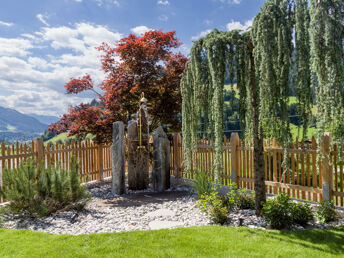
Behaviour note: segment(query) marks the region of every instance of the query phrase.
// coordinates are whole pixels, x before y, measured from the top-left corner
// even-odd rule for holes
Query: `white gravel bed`
[[[166,192],[162,193],[154,193],[150,190],[143,191],[129,192],[125,195],[121,196],[113,196],[111,192],[111,183],[89,185],[89,190],[92,195],[91,199],[84,210],[80,212],[70,211],[59,212],[48,217],[42,218],[7,217],[3,227],[11,229],[25,229],[57,234],[70,234],[74,235],[95,233],[132,231],[141,230],[209,225],[213,224],[206,215],[199,210],[196,205],[196,200],[190,192],[190,188],[186,186],[173,187]],[[263,217],[256,217],[254,210],[239,210],[230,212],[226,226],[243,226],[251,228],[257,228],[266,229],[267,225]],[[343,218],[333,223],[324,225],[317,222],[312,223],[306,228],[326,228],[334,226],[344,226],[344,219]],[[296,227],[292,229],[305,229],[302,227]]]
[[[21,229],[25,229],[45,232],[57,234],[70,234],[74,235],[105,232],[116,232],[140,230],[151,230],[149,223],[153,221],[168,221],[177,222],[176,226],[186,227],[193,226],[207,225],[211,224],[207,216],[200,211],[196,206],[196,200],[189,194],[170,200],[161,199],[149,201],[149,195],[152,191],[141,191],[138,196],[137,193],[130,193],[122,197],[112,195],[110,189],[110,183],[102,186],[89,189],[93,196],[89,203],[86,206],[85,210],[77,213],[74,211],[68,211],[60,212],[45,218],[8,218],[4,224],[4,228]],[[150,216],[145,216],[150,213],[161,209],[165,209],[173,212],[173,214]],[[137,199],[127,201],[129,198],[137,195]],[[141,197],[144,197],[145,202],[140,202]]]

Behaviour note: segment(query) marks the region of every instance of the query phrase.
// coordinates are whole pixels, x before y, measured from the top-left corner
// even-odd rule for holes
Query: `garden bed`
[[[209,225],[213,224],[205,214],[200,211],[196,205],[197,199],[192,193],[192,189],[186,184],[180,184],[174,183],[168,191],[161,193],[155,193],[149,189],[145,191],[130,191],[126,194],[121,196],[113,196],[111,192],[111,182],[98,183],[88,184],[88,189],[92,196],[91,200],[82,212],[70,211],[60,211],[48,217],[40,218],[30,218],[26,216],[12,215],[5,216],[4,228],[11,229],[24,229],[59,234],[70,234],[74,235],[105,232],[117,232],[182,227]],[[266,229],[267,225],[263,217],[256,217],[254,210],[238,210],[230,212],[226,226],[257,228]],[[316,222],[310,224],[305,228],[326,228],[337,226],[344,225],[344,219],[342,218],[337,221],[329,224],[323,224]],[[292,229],[305,229],[299,226]]]

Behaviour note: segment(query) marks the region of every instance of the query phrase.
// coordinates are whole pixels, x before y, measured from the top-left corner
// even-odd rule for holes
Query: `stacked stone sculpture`
[[[128,164],[128,186],[130,190],[140,190],[147,189],[149,185],[149,136],[148,117],[145,106],[141,105],[137,115],[136,121],[132,123],[128,126],[128,149],[129,153]]]
[[[145,104],[147,101],[142,93],[142,97],[140,101],[140,107],[136,119],[128,124],[127,138],[128,157],[128,188],[131,190],[143,190],[149,188],[149,131],[148,116]],[[152,181],[154,191],[162,192],[170,187],[170,143],[162,127],[158,127],[153,135],[153,162]],[[112,162],[112,193],[118,195],[125,193],[125,153],[124,126],[122,122],[115,122],[113,125],[113,144],[111,148]]]

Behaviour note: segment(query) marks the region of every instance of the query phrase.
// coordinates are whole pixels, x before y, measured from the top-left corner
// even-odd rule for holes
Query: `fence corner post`
[[[239,159],[238,161],[239,155],[238,151],[239,141],[240,141],[238,133],[232,133],[230,139],[231,158],[231,180],[232,184],[234,181],[238,187],[239,185]]]
[[[104,175],[103,158],[103,149],[101,144],[98,144],[98,148],[97,149],[98,153],[99,169],[99,177],[102,182],[104,179]]]
[[[321,138],[320,147],[320,151],[322,159],[321,158],[322,178],[322,182],[323,200],[329,201],[332,200],[333,182],[332,176],[332,172],[330,168],[329,162],[330,148],[332,140],[332,137],[330,133],[324,133]]]
[[[37,164],[40,164],[44,158],[44,146],[43,139],[41,138],[36,138],[34,143],[35,145],[35,150],[36,160]]]

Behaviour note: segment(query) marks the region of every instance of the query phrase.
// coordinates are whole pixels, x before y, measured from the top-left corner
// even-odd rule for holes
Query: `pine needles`
[[[0,195],[10,202],[8,206],[9,210],[14,213],[25,213],[31,215],[46,216],[62,209],[82,209],[90,197],[84,186],[81,185],[79,174],[79,165],[73,156],[70,161],[69,171],[62,169],[59,165],[55,167],[51,165],[45,167],[43,163],[38,164],[32,159],[28,160],[14,169],[5,169],[3,176],[3,188],[0,188]]]

